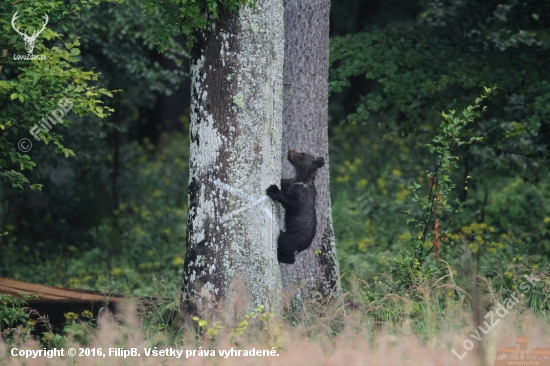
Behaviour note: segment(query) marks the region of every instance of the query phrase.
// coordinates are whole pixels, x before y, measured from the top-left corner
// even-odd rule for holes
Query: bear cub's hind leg
[[[278,240],[278,244],[277,253],[279,262],[289,264],[293,264],[295,261],[295,252],[293,244],[288,234],[280,230],[280,234]]]

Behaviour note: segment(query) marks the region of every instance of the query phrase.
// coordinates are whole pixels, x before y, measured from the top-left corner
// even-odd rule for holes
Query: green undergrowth
[[[131,299],[120,308],[115,318],[105,307],[95,319],[90,312],[64,314],[66,321],[62,333],[53,332],[48,326],[46,318],[24,306],[24,300],[4,298],[0,302],[0,313],[3,318],[0,348],[21,347],[37,340],[45,348],[80,347],[101,347],[105,351],[109,345],[123,348],[146,347],[161,349],[169,347],[186,350],[214,350],[220,360],[218,350],[248,350],[252,348],[277,352],[282,358],[299,355],[303,357],[322,357],[316,364],[322,364],[327,357],[343,357],[339,350],[346,349],[350,341],[374,354],[385,352],[385,347],[396,348],[394,358],[418,348],[452,360],[451,347],[459,347],[463,341],[455,339],[457,334],[467,335],[477,328],[476,310],[484,316],[512,297],[520,299],[501,320],[500,329],[484,339],[485,352],[489,352],[502,334],[524,334],[548,339],[550,326],[548,299],[550,295],[550,268],[533,272],[523,265],[507,269],[513,275],[507,279],[503,273],[493,279],[474,275],[475,288],[468,284],[469,274],[456,274],[450,269],[434,281],[420,282],[399,294],[393,291],[395,285],[389,276],[378,280],[353,277],[349,280],[350,288],[342,297],[328,301],[306,301],[302,310],[292,313],[285,309],[277,315],[262,306],[252,309],[245,308],[241,300],[247,294],[237,294],[224,310],[207,317],[187,316],[179,311],[179,296],[164,279],[154,279],[151,284],[159,300],[141,306],[138,298]],[[307,356],[300,348],[311,350],[320,347],[320,356]],[[6,352],[0,351],[0,359],[3,365],[15,360],[6,356]],[[536,285],[525,291],[525,284],[529,284],[529,278]],[[88,364],[83,360],[78,360],[79,364]]]

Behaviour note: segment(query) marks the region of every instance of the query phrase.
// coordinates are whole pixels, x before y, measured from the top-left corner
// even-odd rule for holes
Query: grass
[[[71,320],[62,337],[38,340],[32,329],[20,324],[10,335],[3,329],[4,338],[0,345],[0,364],[5,365],[179,365],[184,362],[194,365],[394,365],[492,365],[498,348],[512,345],[520,334],[530,339],[529,349],[550,345],[550,320],[548,309],[548,297],[550,293],[550,271],[533,272],[519,265],[506,271],[514,275],[489,278],[467,274],[460,276],[449,268],[448,273],[430,281],[418,281],[416,285],[406,290],[393,292],[392,278],[378,276],[376,280],[351,278],[351,291],[332,301],[308,300],[300,311],[271,314],[261,307],[247,311],[238,299],[223,308],[232,310],[217,314],[215,319],[185,318],[179,310],[179,294],[172,291],[166,282],[154,280],[152,285],[163,300],[154,305],[138,306],[130,299],[117,315],[102,311],[96,326],[93,321]],[[13,347],[23,350],[41,350],[45,346],[58,348],[95,349],[96,356],[40,358],[28,359],[8,355]],[[520,300],[502,317],[498,316],[495,309],[513,295]],[[521,289],[526,273],[540,280],[528,292]],[[124,358],[121,350],[109,356],[110,349],[135,350],[139,356]],[[158,351],[168,349],[172,355],[146,356],[146,350]],[[477,327],[487,330],[492,321],[493,327],[486,334]],[[462,361],[453,353],[453,349],[463,357]],[[96,355],[100,348],[106,357]],[[257,352],[265,356],[249,356]],[[462,288],[459,283],[471,284]],[[492,310],[494,319],[487,315]]]

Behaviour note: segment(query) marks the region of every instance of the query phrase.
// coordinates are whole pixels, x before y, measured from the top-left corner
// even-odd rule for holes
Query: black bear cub
[[[316,215],[315,204],[316,192],[314,181],[317,170],[325,164],[323,157],[315,157],[310,154],[297,152],[294,150],[288,150],[288,160],[294,167],[296,171],[296,177],[281,180],[281,190],[275,185],[271,185],[266,191],[267,195],[274,200],[280,202],[285,209],[285,220],[286,232],[281,232],[278,241],[278,261],[283,263],[292,264],[295,262],[295,255],[309,247],[316,233]]]

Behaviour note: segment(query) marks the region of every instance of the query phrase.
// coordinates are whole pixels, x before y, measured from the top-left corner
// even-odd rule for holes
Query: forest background
[[[414,190],[430,191],[428,171],[433,170],[433,155],[426,146],[439,132],[443,111],[466,109],[488,87],[496,87],[484,101],[488,109],[465,130],[475,142],[454,151],[458,164],[451,177],[456,184],[448,203],[457,200],[464,210],[455,214],[440,242],[439,262],[428,256],[422,271],[431,275],[446,264],[464,273],[466,260],[471,257],[479,273],[488,278],[514,276],[509,267],[520,264],[537,271],[550,258],[550,179],[548,174],[550,151],[550,80],[549,57],[550,1],[507,2],[503,1],[349,1],[331,2],[331,55],[329,121],[332,211],[343,290],[350,290],[355,278],[383,284],[387,276],[403,278],[404,260],[410,260],[411,236],[409,212],[419,212]],[[15,136],[26,134],[9,126],[9,114],[23,113],[26,90],[6,94],[15,71],[5,66],[0,77],[0,131],[1,164],[0,209],[1,229],[0,276],[37,283],[138,295],[153,294],[153,276],[167,278],[168,286],[178,290],[182,282],[186,230],[189,139],[189,85],[187,52],[183,38],[164,45],[164,54],[158,54],[154,30],[160,18],[143,15],[147,1],[136,0],[122,3],[100,3],[69,24],[56,25],[66,31],[74,26],[74,43],[67,46],[70,54],[62,55],[99,74],[92,90],[96,104],[77,103],[68,126],[55,126],[55,139],[48,145],[33,141],[32,164],[15,149]],[[2,14],[2,42],[6,43],[12,14]],[[364,290],[364,301],[372,300],[377,294]],[[81,77],[95,78],[83,71]]]

